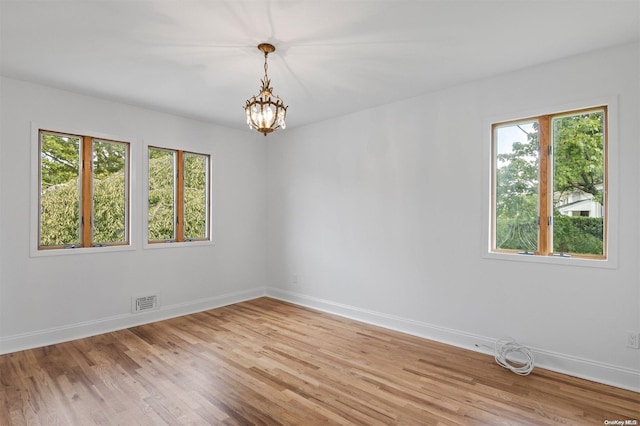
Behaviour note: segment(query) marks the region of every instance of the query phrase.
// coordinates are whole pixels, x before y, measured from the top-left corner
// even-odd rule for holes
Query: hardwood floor
[[[266,298],[262,298],[231,306],[89,338],[0,356],[0,425],[157,425],[244,424],[293,425],[344,424],[381,425],[492,425],[503,424],[524,425],[603,425],[606,420],[640,420],[640,394],[539,369],[528,376],[519,376],[496,365],[491,357]]]

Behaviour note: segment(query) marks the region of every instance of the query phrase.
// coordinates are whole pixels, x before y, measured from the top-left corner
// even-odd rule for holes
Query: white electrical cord
[[[526,375],[530,374],[534,367],[534,358],[530,349],[518,343],[514,339],[507,337],[496,340],[495,347],[495,361],[501,366],[508,369],[517,374],[522,375]],[[508,356],[517,352],[525,357],[527,361],[521,361],[519,356],[515,361],[512,356],[511,360]]]

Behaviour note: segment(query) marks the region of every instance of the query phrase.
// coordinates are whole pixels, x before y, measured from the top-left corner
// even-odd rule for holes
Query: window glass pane
[[[175,192],[176,172],[175,161],[176,153],[173,151],[154,148],[149,148],[148,217],[148,241],[175,240]]]
[[[97,244],[120,243],[128,241],[127,217],[128,181],[127,164],[128,144],[108,141],[93,140],[92,164],[92,186],[93,190],[92,197],[93,204],[92,215],[92,243]]]
[[[75,136],[41,132],[40,137],[40,209],[39,232],[39,246],[45,246],[80,245],[80,174],[81,142],[82,138]]]
[[[553,201],[554,205],[553,218],[553,252],[558,253],[569,253],[603,255],[605,198],[604,193],[605,184],[604,175],[604,110],[594,111],[553,118],[552,123],[553,159]]]
[[[185,239],[204,239],[208,238],[208,156],[190,153],[184,153],[184,210],[185,220],[184,235]]]
[[[511,123],[495,127],[494,133],[495,189],[495,203],[494,236],[496,249],[517,250],[524,252],[536,252],[538,245],[538,227],[537,223],[538,213],[538,124],[536,120],[518,123]]]

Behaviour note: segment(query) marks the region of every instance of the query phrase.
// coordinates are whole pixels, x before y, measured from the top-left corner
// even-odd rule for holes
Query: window
[[[148,156],[148,243],[199,241],[205,241],[210,239],[210,199],[209,156],[180,150],[149,147]]]
[[[68,134],[39,130],[39,185],[38,250],[66,248],[93,247],[129,244],[129,143],[95,138],[90,136]]]
[[[492,251],[547,256],[569,256],[604,259],[607,255],[607,106],[534,117],[527,119],[492,124]]]

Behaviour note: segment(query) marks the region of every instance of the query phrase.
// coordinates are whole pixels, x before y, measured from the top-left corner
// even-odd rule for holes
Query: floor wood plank
[[[536,368],[530,376],[518,376],[496,365],[492,357],[267,298],[262,298],[226,307],[93,337],[0,356],[0,425],[282,425],[497,425],[603,425],[605,420],[640,420],[640,394]]]

